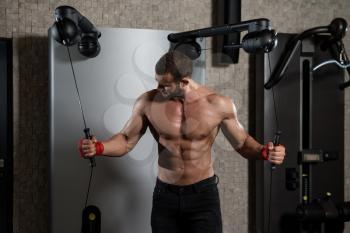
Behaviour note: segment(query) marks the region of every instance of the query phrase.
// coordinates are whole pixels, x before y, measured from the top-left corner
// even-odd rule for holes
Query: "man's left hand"
[[[285,148],[284,146],[280,144],[275,146],[272,142],[270,142],[267,144],[268,154],[268,161],[269,161],[274,164],[278,165],[283,163],[286,153],[285,155]]]

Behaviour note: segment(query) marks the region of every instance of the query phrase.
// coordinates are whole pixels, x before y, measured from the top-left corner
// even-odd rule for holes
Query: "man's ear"
[[[181,79],[180,83],[181,83],[183,87],[189,84],[189,78],[185,77]]]

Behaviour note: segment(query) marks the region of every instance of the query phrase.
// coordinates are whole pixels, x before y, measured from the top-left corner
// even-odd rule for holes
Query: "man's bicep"
[[[246,137],[247,139],[247,134],[243,127],[242,126],[236,119],[232,118],[228,118],[223,120],[220,126],[222,131],[224,135],[228,140],[234,149],[238,149],[239,148],[244,144]]]
[[[128,146],[130,150],[133,148],[145,132],[147,129],[148,125],[148,121],[143,111],[143,105],[139,101],[135,103],[134,108],[132,114],[130,118],[126,123],[124,127],[121,131],[120,133],[121,133],[125,136],[128,143]]]
[[[129,138],[140,137],[144,134],[146,130],[148,125],[147,121],[145,117],[141,115],[135,115],[133,114],[129,120],[127,122],[121,132]]]

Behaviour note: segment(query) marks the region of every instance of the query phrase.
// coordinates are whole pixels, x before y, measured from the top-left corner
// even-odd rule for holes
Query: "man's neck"
[[[184,100],[184,102],[190,103],[195,101],[199,99],[200,97],[199,88],[200,90],[200,85],[195,82],[196,81],[191,80],[190,81],[187,87],[185,88],[183,100]]]

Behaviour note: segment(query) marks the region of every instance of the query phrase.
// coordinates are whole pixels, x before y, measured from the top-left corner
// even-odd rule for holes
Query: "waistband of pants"
[[[211,186],[216,185],[219,183],[219,178],[217,175],[213,175],[213,176],[200,181],[190,185],[175,185],[166,183],[157,178],[156,185],[155,189],[159,192],[165,192],[184,193],[196,193],[201,192],[201,191],[206,189]]]

